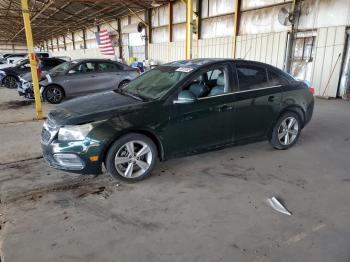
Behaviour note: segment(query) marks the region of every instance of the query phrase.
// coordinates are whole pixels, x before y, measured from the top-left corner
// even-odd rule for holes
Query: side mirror
[[[178,99],[173,102],[175,104],[188,104],[193,103],[197,100],[196,96],[190,91],[188,90],[184,90],[180,92],[178,96]]]
[[[73,74],[77,72],[74,70],[70,70],[69,69],[68,74]]]

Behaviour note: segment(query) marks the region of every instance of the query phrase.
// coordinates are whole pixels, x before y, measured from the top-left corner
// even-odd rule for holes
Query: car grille
[[[48,144],[54,139],[58,132],[58,129],[54,124],[52,120],[51,122],[49,118],[44,124],[43,127],[41,134],[41,140],[42,144],[46,145]]]
[[[44,143],[48,143],[50,141],[51,137],[51,135],[49,131],[43,128],[41,134],[41,139]]]

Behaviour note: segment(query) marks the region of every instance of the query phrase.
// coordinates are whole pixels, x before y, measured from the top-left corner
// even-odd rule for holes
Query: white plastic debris
[[[279,212],[287,215],[291,215],[291,213],[275,198],[277,197],[273,197],[268,199],[268,202],[273,209]]]

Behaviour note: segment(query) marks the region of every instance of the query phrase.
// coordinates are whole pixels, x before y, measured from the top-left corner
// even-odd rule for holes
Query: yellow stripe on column
[[[39,119],[43,119],[43,114],[40,94],[38,76],[37,69],[36,56],[35,56],[33,40],[31,27],[30,16],[28,5],[28,0],[21,0],[23,18],[26,37],[28,54],[30,62],[32,78],[32,81],[34,89],[35,104],[36,112],[36,118]]]

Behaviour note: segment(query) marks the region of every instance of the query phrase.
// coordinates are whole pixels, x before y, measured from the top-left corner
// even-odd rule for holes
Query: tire
[[[275,148],[281,150],[285,150],[293,146],[297,141],[300,135],[302,124],[299,115],[293,112],[287,112],[280,117],[277,122],[273,128],[272,133],[270,140],[271,145]]]
[[[150,138],[141,134],[135,133],[131,133],[123,136],[113,143],[107,154],[105,163],[108,174],[113,178],[117,180],[121,180],[129,182],[136,182],[144,179],[150,175],[156,163],[157,157],[158,155],[156,146]]]
[[[130,81],[128,80],[124,80],[121,82],[120,83],[118,87],[120,89],[125,87]]]
[[[6,76],[3,80],[3,82],[2,82],[4,86],[10,89],[14,89],[17,88],[18,84],[18,82],[16,78],[17,77],[11,76]]]
[[[57,104],[61,103],[65,96],[64,91],[61,87],[53,85],[45,88],[44,94],[45,100],[52,104]]]

